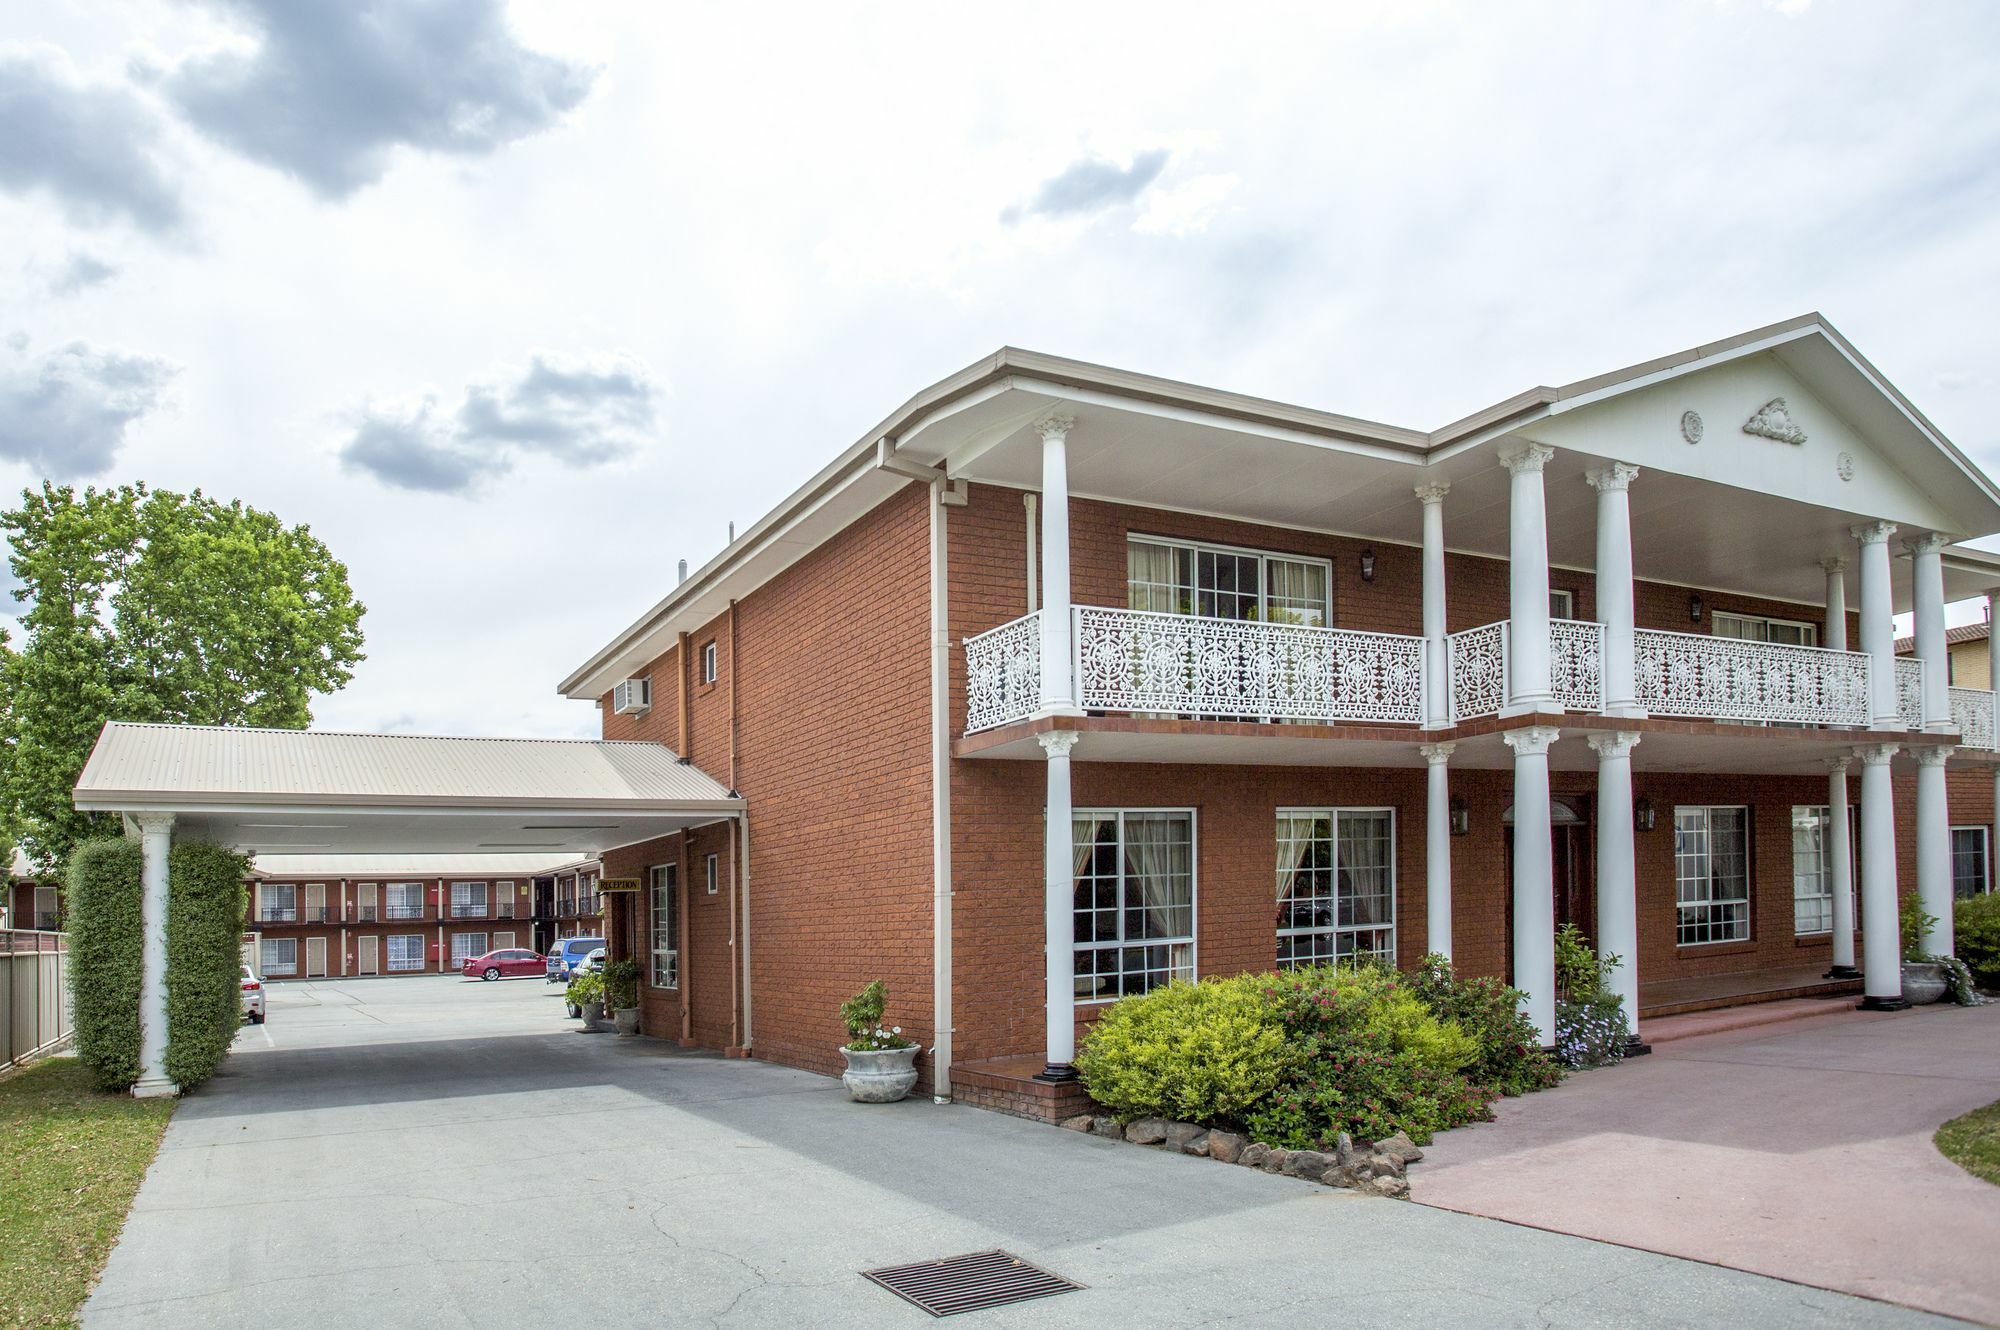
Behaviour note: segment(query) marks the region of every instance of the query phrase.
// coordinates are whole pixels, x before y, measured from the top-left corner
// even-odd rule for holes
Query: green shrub
[[[241,1021],[241,937],[245,912],[246,859],[220,846],[193,842],[173,845],[169,857],[168,964],[167,983],[169,1040],[166,1063],[167,1076],[185,1093],[215,1074],[228,1054]]]
[[[1923,946],[1924,937],[1938,922],[1937,917],[1926,910],[1917,894],[1911,891],[1901,898],[1898,917],[1902,959],[1906,961],[1921,961],[1927,958]]]
[[[81,843],[71,855],[67,875],[68,966],[78,1056],[100,1087],[111,1091],[129,1088],[141,1076],[139,1010],[142,958],[141,895],[141,852],[138,844],[121,838]]]
[[[1436,1070],[1376,1052],[1349,1049],[1323,1055],[1265,1099],[1247,1118],[1247,1129],[1254,1139],[1292,1149],[1332,1150],[1343,1131],[1356,1141],[1376,1142],[1403,1130],[1418,1144],[1427,1144],[1437,1131],[1471,1122],[1491,1120],[1490,1092],[1474,1085],[1459,1074]]]
[[[1966,964],[1975,982],[1982,988],[2000,988],[2000,893],[1988,893],[1956,901],[1954,913],[1954,932],[1957,956]]]
[[[1620,962],[1620,957],[1615,954],[1600,958],[1588,938],[1572,923],[1566,923],[1556,930],[1554,938],[1554,972],[1557,999],[1586,1003],[1603,994],[1605,984]]]
[[[855,1051],[899,1050],[911,1047],[914,1042],[903,1036],[900,1026],[884,1027],[883,1022],[887,1004],[886,986],[883,980],[873,980],[857,994],[840,1005],[839,1012],[850,1039],[843,1047]]]
[[[602,975],[594,972],[582,972],[575,975],[567,984],[565,994],[567,1002],[581,1010],[587,1011],[594,1005],[601,1008],[605,994],[605,987]]]
[[[1112,1004],[1091,1029],[1075,1062],[1090,1096],[1122,1119],[1150,1116],[1215,1125],[1236,1125],[1290,1074],[1294,1062],[1279,1015],[1262,991],[1269,976],[1247,976],[1194,983],[1176,982]]]
[[[1591,1068],[1619,1061],[1623,1058],[1630,1033],[1620,996],[1601,992],[1588,999],[1558,998],[1555,1009],[1557,1057],[1563,1065],[1576,1068]]]
[[[1534,1029],[1519,1009],[1523,994],[1496,979],[1484,976],[1460,977],[1447,959],[1433,952],[1404,977],[1413,993],[1436,1015],[1451,1020],[1475,1040],[1479,1056],[1462,1070],[1469,1080],[1510,1097],[1552,1087],[1562,1079],[1562,1068],[1544,1051]]]
[[[639,984],[643,971],[638,961],[628,958],[605,965],[603,976],[607,1005],[613,1010],[637,1008]]]

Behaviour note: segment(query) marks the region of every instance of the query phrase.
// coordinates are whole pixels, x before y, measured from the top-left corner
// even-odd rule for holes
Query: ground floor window
[[[671,990],[678,987],[678,946],[677,865],[669,864],[652,867],[650,877],[650,907],[651,987]]]
[[[488,950],[488,935],[484,933],[457,933],[452,936],[450,956],[453,964],[457,965],[466,960],[484,955]]]
[[[261,972],[264,976],[296,975],[298,967],[298,944],[296,939],[268,939],[261,940],[260,953]]]
[[[1075,996],[1078,1002],[1106,1001],[1194,975],[1194,816],[1191,811],[1103,810],[1078,812],[1073,817]]]
[[[1390,809],[1285,809],[1277,815],[1277,962],[1283,968],[1331,962],[1363,955],[1394,958],[1394,819]]]
[[[1826,806],[1794,806],[1792,810],[1795,934],[1804,935],[1830,932],[1833,920],[1833,903],[1828,810]]]
[[[421,934],[391,935],[386,939],[387,969],[391,972],[404,972],[421,970],[424,966],[424,940]]]
[[[1677,807],[1675,811],[1675,844],[1677,903],[1677,944],[1690,945],[1746,940],[1751,936],[1748,872],[1749,809],[1738,806]]]
[[[1991,890],[1988,851],[1988,828],[1974,825],[1951,828],[1951,856],[1954,897],[1960,899],[1986,894]]]

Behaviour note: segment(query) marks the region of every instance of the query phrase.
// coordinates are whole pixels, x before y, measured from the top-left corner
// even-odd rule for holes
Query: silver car
[[[242,972],[241,985],[243,1014],[251,1023],[261,1025],[266,1020],[266,1002],[262,982],[247,963],[241,967]]]

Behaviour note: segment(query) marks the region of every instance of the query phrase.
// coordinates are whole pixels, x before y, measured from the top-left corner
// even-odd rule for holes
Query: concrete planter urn
[[[913,1062],[919,1050],[917,1045],[902,1048],[867,1050],[841,1049],[847,1065],[841,1080],[853,1101],[864,1103],[892,1103],[902,1100],[915,1085],[918,1076]]]
[[[1941,1001],[1948,993],[1948,984],[1941,967],[1935,963],[1915,962],[1903,962],[1901,974],[1903,998],[1912,1005],[1932,1004]]]
[[[604,1012],[601,1002],[591,1001],[583,1004],[581,1010],[581,1018],[583,1022],[583,1033],[601,1033],[611,1027],[604,1018]]]
[[[613,1015],[617,1033],[620,1037],[634,1037],[638,1035],[640,1024],[640,1009],[636,1007],[615,1009]]]

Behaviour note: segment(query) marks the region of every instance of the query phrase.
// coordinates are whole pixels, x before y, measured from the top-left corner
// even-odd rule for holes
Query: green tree
[[[106,720],[303,728],[311,722],[310,700],[344,687],[362,656],[361,605],[353,598],[345,568],[305,526],[289,527],[272,514],[205,496],[130,486],[79,491],[44,483],[40,491],[23,491],[21,507],[0,513],[23,613],[21,646],[0,659],[8,673],[8,702],[0,717],[0,779],[13,832],[38,866],[60,866],[79,839],[117,832],[106,816],[77,813],[70,793]]]

